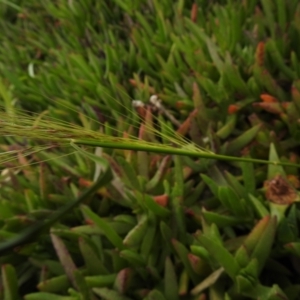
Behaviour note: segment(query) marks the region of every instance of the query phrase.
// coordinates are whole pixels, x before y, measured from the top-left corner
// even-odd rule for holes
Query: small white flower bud
[[[133,100],[132,102],[132,106],[135,107],[143,107],[146,105],[140,100]]]

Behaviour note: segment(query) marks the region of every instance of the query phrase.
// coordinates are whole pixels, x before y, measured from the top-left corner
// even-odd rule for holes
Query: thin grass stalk
[[[201,158],[228,161],[235,161],[253,163],[269,164],[276,165],[291,166],[295,166],[300,167],[300,165],[296,165],[292,163],[276,161],[269,161],[260,159],[256,159],[244,157],[229,156],[221,155],[210,152],[201,151],[200,149],[190,150],[182,148],[177,148],[169,146],[164,145],[162,146],[154,144],[144,142],[131,139],[127,139],[129,140],[121,143],[117,141],[99,141],[77,140],[71,140],[71,144],[86,145],[95,147],[99,147],[117,149],[127,150],[142,151],[165,154],[185,156]]]

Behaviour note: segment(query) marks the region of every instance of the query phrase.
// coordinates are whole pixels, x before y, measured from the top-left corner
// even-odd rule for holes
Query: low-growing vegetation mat
[[[191,1],[151,0],[42,0],[0,0],[0,222],[0,300],[98,300],[185,300],[233,300],[237,299],[284,300],[300,299],[299,179],[300,119],[300,3],[296,0]]]

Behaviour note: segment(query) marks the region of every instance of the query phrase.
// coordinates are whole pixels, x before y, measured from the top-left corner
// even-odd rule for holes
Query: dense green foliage
[[[90,299],[143,299],[147,300],[206,299],[299,299],[300,254],[298,194],[299,182],[298,158],[300,130],[300,6],[299,1],[263,0],[226,1],[118,0],[111,1],[89,0],[0,0],[0,83],[1,115],[11,116],[13,124],[19,110],[26,110],[38,121],[27,129],[33,132],[43,117],[81,125],[83,130],[92,130],[119,137],[135,136],[144,141],[174,144],[168,137],[175,131],[200,147],[221,155],[240,156],[295,163],[295,166],[262,165],[257,163],[223,162],[126,150],[81,148],[38,141],[7,134],[0,118],[1,175],[0,222],[0,241],[20,236],[23,229],[51,217],[55,211],[78,196],[105,170],[113,171],[113,179],[97,190],[96,195],[87,197],[82,205],[49,228],[0,256],[1,272],[0,298],[6,300],[27,299],[63,300]],[[152,94],[157,94],[163,106],[158,108],[148,102]],[[137,109],[132,107],[132,98],[148,104]],[[45,134],[63,134],[52,127]],[[186,149],[195,146],[186,143]]]

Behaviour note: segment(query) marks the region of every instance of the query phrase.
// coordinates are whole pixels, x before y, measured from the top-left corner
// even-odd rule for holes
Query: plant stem
[[[294,166],[300,167],[300,165],[292,163],[276,161],[271,161],[259,159],[255,159],[246,157],[240,157],[221,155],[203,151],[193,151],[185,149],[168,146],[164,145],[162,148],[153,144],[149,144],[145,145],[136,143],[119,143],[112,141],[93,141],[76,139],[71,141],[72,142],[79,145],[86,145],[95,147],[99,147],[117,149],[151,152],[165,154],[177,155],[202,158],[213,159],[227,161],[236,161],[252,163],[256,163],[278,165],[289,166],[296,167]]]

